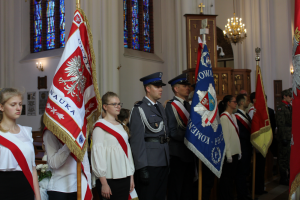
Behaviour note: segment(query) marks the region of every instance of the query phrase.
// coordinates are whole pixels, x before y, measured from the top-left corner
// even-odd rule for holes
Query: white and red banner
[[[47,128],[63,142],[67,145],[71,152],[81,161],[82,161],[87,147],[88,127],[96,121],[101,111],[101,101],[96,79],[95,58],[92,43],[92,36],[90,31],[88,22],[84,13],[81,9],[77,9],[74,14],[73,21],[69,35],[63,54],[56,70],[50,90],[44,116],[44,122]]]
[[[291,141],[290,164],[290,190],[289,199],[292,200],[300,198],[300,159],[299,155],[300,149],[300,122],[299,124],[300,118],[300,114],[299,116],[300,108],[300,51],[299,45],[300,37],[300,0],[295,0],[295,4],[294,9],[295,9],[294,16],[294,26],[293,51],[292,49],[294,71],[293,76],[293,88],[292,111],[292,137]]]
[[[185,126],[187,126],[188,120],[190,116],[189,112],[186,109],[183,105],[183,104],[176,100],[174,100],[171,104],[176,110],[179,115],[183,121]]]
[[[128,144],[129,146],[128,139],[128,135],[126,131],[122,131],[110,123],[103,119],[99,119],[95,124],[94,128],[98,127],[109,133],[115,137],[118,141],[123,150],[126,155],[126,156],[129,160],[128,155]],[[136,192],[135,189],[129,194],[128,199],[129,200],[134,200],[138,197]]]

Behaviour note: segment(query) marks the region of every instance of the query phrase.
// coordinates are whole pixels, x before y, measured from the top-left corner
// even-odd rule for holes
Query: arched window
[[[30,45],[31,53],[39,52],[53,49],[57,48],[61,48],[65,46],[65,5],[64,0],[31,0],[30,14],[30,22],[31,26],[30,27],[31,43]]]
[[[153,16],[153,0],[123,0],[123,4],[124,36],[124,47],[147,52],[153,53],[154,51]]]

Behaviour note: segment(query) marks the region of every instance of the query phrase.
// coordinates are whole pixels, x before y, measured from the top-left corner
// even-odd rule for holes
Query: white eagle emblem
[[[79,94],[83,94],[85,86],[86,81],[86,77],[83,75],[84,69],[84,65],[82,65],[82,71],[79,71],[81,67],[81,58],[80,56],[76,57],[76,56],[70,60],[67,65],[68,66],[65,70],[68,75],[66,76],[71,78],[68,80],[63,80],[62,76],[61,78],[60,76],[59,83],[64,83],[65,87],[63,88],[69,92],[66,94],[71,94],[72,97],[77,96],[77,100],[80,101],[80,97]],[[68,85],[67,82],[71,82],[71,85]]]
[[[212,127],[215,133],[217,131],[218,125],[219,123],[216,117],[217,115],[217,104],[216,93],[214,88],[211,83],[210,83],[207,91],[202,91],[198,90],[197,93],[199,97],[199,103],[194,107],[194,111],[198,113],[198,114],[202,116],[202,126],[204,127],[208,126],[212,126]]]

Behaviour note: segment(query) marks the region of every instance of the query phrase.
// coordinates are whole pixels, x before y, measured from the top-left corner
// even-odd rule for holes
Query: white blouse
[[[93,132],[93,143],[91,155],[91,159],[92,169],[94,173],[97,178],[101,177],[105,177],[108,179],[118,179],[127,177],[133,175],[135,170],[133,160],[131,149],[127,139],[126,141],[128,148],[128,159],[125,153],[118,141],[114,136],[100,128],[96,127]],[[117,125],[112,125],[114,126],[122,131],[125,131],[122,125],[121,124]]]
[[[43,136],[43,139],[47,156],[47,161],[49,166],[52,171],[52,176],[49,183],[48,187],[48,191],[55,191],[67,193],[77,192],[77,164],[75,159],[70,155],[70,151],[67,146],[62,144],[50,130],[46,130]],[[91,187],[91,178],[90,167],[87,155],[87,151],[84,156],[83,163],[85,173],[87,176],[90,189]]]
[[[222,127],[223,135],[225,141],[226,155],[227,158],[231,158],[234,155],[239,154],[240,156],[241,152],[241,147],[239,137],[234,126],[228,118],[227,116],[221,116],[220,119]],[[231,115],[227,112],[226,112],[231,118],[238,128],[236,118],[233,114]]]
[[[19,125],[18,125],[20,128],[20,132],[15,134],[16,133],[5,132],[7,133],[0,132],[2,134],[10,134],[16,137],[20,142],[23,146],[22,147],[23,151],[22,152],[24,155],[28,163],[32,163],[32,165],[29,164],[30,171],[32,172],[32,167],[35,167],[35,155],[33,143],[32,132],[32,128]],[[0,171],[22,171],[12,152],[7,148],[2,145],[0,145]]]

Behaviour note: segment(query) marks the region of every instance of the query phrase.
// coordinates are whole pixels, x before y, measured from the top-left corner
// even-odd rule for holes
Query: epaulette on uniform
[[[135,107],[139,107],[143,102],[144,101],[140,101],[138,102],[133,106]]]

